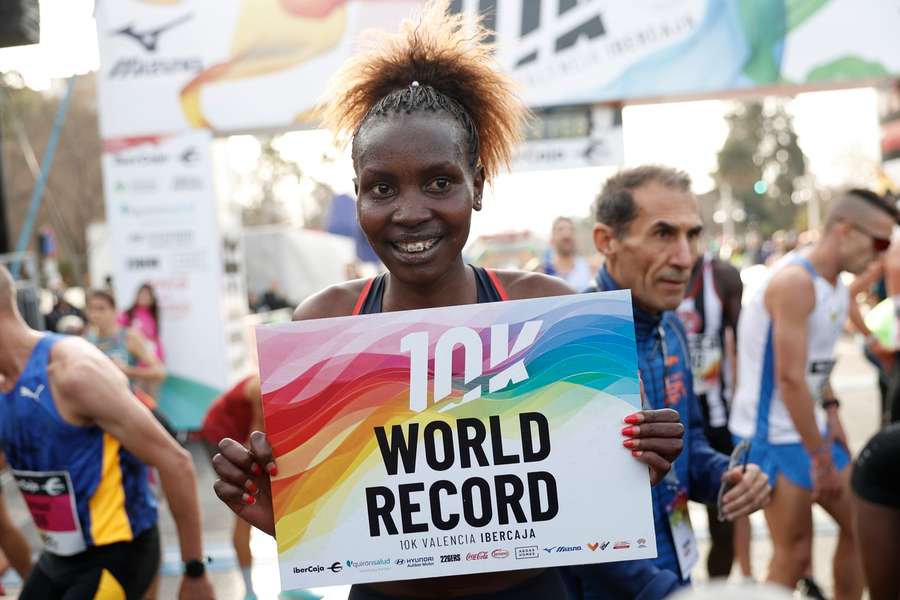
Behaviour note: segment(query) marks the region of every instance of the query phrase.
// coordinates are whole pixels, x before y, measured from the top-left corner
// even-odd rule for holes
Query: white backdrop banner
[[[210,159],[211,134],[206,130],[175,135],[125,139],[106,146],[103,158],[104,186],[115,292],[121,309],[131,304],[140,285],[148,281],[155,287],[161,306],[161,330],[167,366],[172,374],[222,390],[237,370],[229,368],[236,359],[230,353],[225,331],[226,309],[240,313],[240,305],[230,306],[229,298],[238,297],[246,305],[241,281],[240,262],[222,243],[230,240],[222,237]]]
[[[453,9],[484,12],[487,24],[495,28],[499,60],[523,86],[523,97],[530,106],[551,106],[682,95],[718,93],[753,87],[791,84],[843,85],[900,75],[900,15],[895,2],[884,0],[809,0],[801,2],[739,2],[716,0],[595,0],[455,0]],[[323,93],[328,79],[352,50],[361,30],[376,27],[392,29],[421,4],[416,0],[98,0],[97,10],[100,68],[101,133],[106,138],[206,128],[223,133],[292,127],[303,121]]]

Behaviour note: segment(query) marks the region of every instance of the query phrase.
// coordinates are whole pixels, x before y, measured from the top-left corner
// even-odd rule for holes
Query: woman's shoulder
[[[510,270],[494,270],[493,272],[505,289],[509,298],[513,300],[573,294],[575,291],[564,281],[558,278],[541,273]]]
[[[332,285],[309,297],[296,308],[293,314],[293,320],[303,320],[347,316],[351,315],[356,304],[371,279],[357,279]]]

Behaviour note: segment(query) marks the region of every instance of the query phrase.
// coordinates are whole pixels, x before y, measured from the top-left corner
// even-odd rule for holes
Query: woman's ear
[[[477,166],[475,172],[475,176],[473,184],[474,191],[473,206],[474,210],[480,211],[482,207],[482,202],[485,180],[485,172],[483,166]]]

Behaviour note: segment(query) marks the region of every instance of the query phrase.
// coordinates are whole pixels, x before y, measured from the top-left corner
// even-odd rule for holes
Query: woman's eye
[[[451,182],[449,178],[443,177],[439,177],[434,180],[427,186],[426,190],[433,192],[443,192],[448,190],[451,186]]]
[[[380,197],[384,197],[390,195],[392,191],[392,187],[387,184],[383,183],[378,183],[371,188],[374,195]]]

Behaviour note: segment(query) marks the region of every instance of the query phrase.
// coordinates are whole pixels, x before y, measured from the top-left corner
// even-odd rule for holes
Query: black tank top
[[[508,299],[506,292],[495,273],[491,270],[469,265],[473,270],[476,279],[477,303],[484,303],[504,301]],[[382,312],[386,273],[382,274],[367,282],[357,301],[352,314],[373,314]]]

